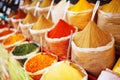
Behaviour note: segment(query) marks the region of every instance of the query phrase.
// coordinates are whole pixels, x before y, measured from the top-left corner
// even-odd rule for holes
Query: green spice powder
[[[15,49],[11,52],[15,55],[18,56],[22,56],[30,53],[34,51],[35,51],[38,46],[39,45],[37,45],[34,43],[24,43],[26,44],[22,44],[20,45],[15,47]]]

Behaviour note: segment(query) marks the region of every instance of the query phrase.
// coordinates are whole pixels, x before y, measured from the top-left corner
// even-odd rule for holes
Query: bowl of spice
[[[44,52],[40,52],[31,57],[27,59],[24,65],[24,67],[27,73],[35,80],[40,80],[40,78],[45,71],[49,69],[48,68],[56,62],[57,62],[58,59],[56,55],[55,57],[55,55]]]
[[[17,32],[15,29],[11,28],[2,28],[4,29],[0,29],[0,41],[3,40]]]
[[[25,42],[21,43],[21,44],[14,47],[13,49],[10,53],[13,57],[14,58],[18,60],[22,63],[24,63],[25,60],[31,56],[35,55],[39,50],[39,47],[36,43],[32,42]]]
[[[6,38],[6,39],[3,40],[2,43],[6,49],[8,49],[9,51],[12,49],[12,47],[16,46],[17,45],[26,40],[26,38],[21,33],[16,33],[16,34],[14,34]],[[9,50],[10,49],[10,50]]]

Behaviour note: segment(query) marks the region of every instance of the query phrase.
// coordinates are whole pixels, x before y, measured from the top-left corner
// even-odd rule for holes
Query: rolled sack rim
[[[72,11],[68,10],[67,13],[72,14],[77,14],[81,13],[92,12],[94,10],[92,9],[87,9],[89,10],[84,10],[77,12]]]
[[[35,24],[34,23],[30,24],[29,23],[25,24],[22,24],[20,21],[19,23],[19,27],[23,28],[24,27],[31,27]]]
[[[112,17],[113,17],[120,18],[120,15],[119,13],[115,13],[105,12],[104,11],[99,9],[98,12],[99,13],[100,13],[107,16]],[[119,16],[119,17],[118,17],[118,16]]]
[[[39,30],[34,30],[33,31],[32,26],[29,30],[31,34],[44,33],[48,32],[49,31],[55,27],[53,27],[48,28]]]
[[[73,40],[72,42],[72,48],[76,49],[81,52],[93,52],[104,51],[109,49],[112,48],[115,42],[114,38],[111,34],[111,39],[112,39],[109,43],[104,46],[102,46],[95,48],[83,48],[77,47],[75,43],[74,42]]]

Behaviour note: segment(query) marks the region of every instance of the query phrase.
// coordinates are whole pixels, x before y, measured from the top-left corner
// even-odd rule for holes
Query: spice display
[[[55,63],[46,73],[46,75],[45,73],[41,79],[42,80],[82,80],[84,78],[86,80],[88,80],[83,77],[87,76],[83,73],[85,72],[82,72],[80,68],[76,68],[76,66],[72,64],[69,65],[63,61],[61,62]]]
[[[32,15],[29,11],[26,16],[22,22],[24,24],[28,24],[35,23],[37,21],[37,17],[33,16],[33,13]]]
[[[55,5],[51,11],[51,15],[52,19],[54,22],[55,23],[56,23],[60,20],[58,19],[63,19],[64,13],[65,13],[65,9],[67,4],[66,0],[62,0],[57,4]],[[58,12],[59,12],[59,13],[58,14]],[[54,16],[55,15],[57,16]]]
[[[7,30],[0,31],[0,37],[1,37],[5,36],[14,32],[12,29],[5,29]]]
[[[18,9],[18,13],[14,16],[14,19],[24,19],[26,17],[26,13],[25,13],[20,9]]]
[[[21,6],[30,5],[32,2],[32,0],[24,0],[23,5]]]
[[[46,53],[42,52],[43,53],[39,53],[32,57],[26,61],[25,66],[26,71],[33,73],[37,71],[41,70],[50,66],[55,62],[56,58],[56,57]]]
[[[26,44],[22,44],[18,46],[16,46],[12,52],[15,56],[23,56],[35,51],[38,47],[39,46],[34,43],[24,43]]]
[[[24,36],[20,33],[19,34],[15,34],[10,36],[4,40],[3,41],[2,43],[5,45],[11,45],[15,43],[20,41],[24,41],[25,40]]]
[[[87,0],[79,0],[77,3],[69,8],[70,11],[77,12],[90,9],[93,9],[94,6],[90,4]],[[84,4],[84,5],[83,6],[83,4]]]
[[[113,68],[113,71],[117,73],[118,74],[120,74],[120,57]]]
[[[9,18],[10,18],[17,14],[17,10],[12,10],[8,16],[6,17]]]
[[[30,8],[31,7],[37,6],[36,5],[39,0],[35,0],[30,4]]]
[[[33,26],[32,29],[35,30],[41,30],[46,29],[52,27],[52,26],[54,23],[50,20],[45,18],[44,15],[41,15],[37,21]]]
[[[0,56],[0,65],[1,63],[0,68],[0,79],[3,80],[33,80],[31,78],[25,71],[22,67],[17,60],[16,60],[11,56],[9,54],[5,48],[4,50],[4,48],[0,43],[0,53],[1,51]]]
[[[74,33],[76,29],[75,30],[75,26],[74,28],[73,26],[68,24],[68,23],[61,19],[59,21],[55,26],[55,28],[48,32],[48,37],[51,38],[58,38],[65,37],[70,35],[71,31],[73,31],[73,33]]]
[[[90,21],[84,30],[79,32],[75,35],[74,39],[73,39],[76,45],[81,48],[95,48],[101,46],[107,45],[111,40],[111,38],[109,34],[104,32],[105,31],[103,31],[98,27],[97,26],[95,22],[94,21]]]
[[[119,5],[120,1],[120,0],[112,0],[110,3],[103,5],[101,10],[105,11],[103,12],[116,13],[120,13],[120,3]]]
[[[50,6],[50,5],[52,1],[53,0],[43,0],[40,5],[41,8],[47,7]]]

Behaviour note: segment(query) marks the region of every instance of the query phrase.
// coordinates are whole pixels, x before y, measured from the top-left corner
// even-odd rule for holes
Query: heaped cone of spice
[[[71,30],[74,34],[77,30],[78,29],[74,27],[63,20],[60,19],[58,23],[54,26],[54,28],[49,31],[45,34],[45,39],[47,43],[48,47],[52,52],[56,54],[61,58],[65,59],[67,55],[68,44],[69,42]]]
[[[37,17],[36,17],[32,14],[29,12],[28,11],[27,15],[23,21],[19,24],[21,31],[26,38],[31,38],[31,36],[29,30],[37,20]]]
[[[90,21],[84,30],[76,34],[74,38],[74,41],[77,46],[81,48],[94,48],[106,45],[107,44],[111,41],[111,36],[107,33],[106,33],[99,28],[94,21]]]
[[[94,6],[90,4],[87,0],[79,0],[76,4],[68,8],[67,17],[68,23],[69,23],[77,27],[78,27],[79,30],[85,29],[84,28],[90,20],[91,19],[92,11],[92,10]]]
[[[66,0],[62,0],[57,4],[55,5],[51,11],[51,16],[54,23],[56,23],[60,20],[58,19],[62,19],[64,15],[66,6],[67,4]],[[59,13],[58,14],[58,12],[59,12]],[[55,15],[57,16],[54,16]]]
[[[103,5],[101,9],[102,10],[105,12],[112,13],[120,13],[120,0],[113,0],[107,4]]]
[[[48,68],[52,65],[57,62],[58,59],[56,58],[58,57],[52,54],[49,54],[45,52],[41,52],[39,53],[38,53],[35,55],[27,59],[27,60],[24,65],[24,67],[27,73],[35,80],[40,80],[41,77],[43,73],[47,70],[48,70]]]
[[[21,6],[30,5],[32,1],[30,0],[24,0],[23,5]]]
[[[44,47],[46,44],[45,37],[44,37],[46,32],[52,29],[52,27],[54,23],[50,20],[45,18],[44,15],[41,15],[37,21],[32,27],[31,29],[30,27],[30,34],[31,34],[34,41],[38,43],[42,42],[41,41],[40,38],[42,38],[42,41]]]
[[[22,20],[26,17],[26,13],[25,13],[20,9],[18,9],[18,13],[14,16],[11,18],[12,23],[13,27],[17,29],[18,31],[19,29],[19,23],[23,21]]]
[[[120,1],[120,0],[112,0],[111,2],[105,5],[104,5],[99,9],[98,14],[98,18],[97,23],[100,27],[102,29],[111,33],[112,33],[113,37],[114,35],[116,46],[118,46],[118,49],[120,49],[119,46],[120,48],[120,34],[119,36],[120,32],[120,3],[119,5]]]
[[[54,64],[50,67],[48,71],[45,72],[41,78],[41,80],[87,80],[88,75],[87,74],[86,72],[82,67],[75,64],[71,62],[70,63],[68,66],[67,62],[63,61],[59,61],[61,62],[58,62]]]
[[[43,0],[40,5],[41,8],[47,7],[50,6],[50,5],[52,1],[53,0]]]
[[[37,16],[40,16],[42,14],[46,17],[50,8],[50,6],[52,2],[52,0],[42,0],[38,8],[37,9]],[[51,18],[51,17],[52,16],[48,17]]]
[[[114,42],[114,38],[109,33],[105,32],[100,29],[99,28],[94,21],[90,21],[86,27],[85,27],[83,31],[80,31],[75,34],[73,38],[72,47],[72,61],[76,62],[77,63],[87,70],[89,72],[96,76],[98,76],[102,70],[108,68],[112,68],[113,65],[115,60],[114,61],[115,57]],[[98,65],[100,66],[97,66]]]

